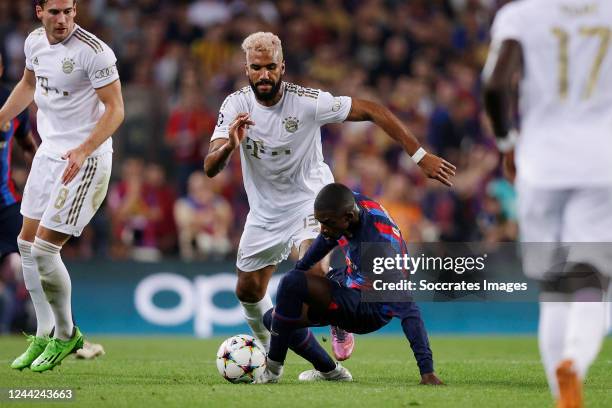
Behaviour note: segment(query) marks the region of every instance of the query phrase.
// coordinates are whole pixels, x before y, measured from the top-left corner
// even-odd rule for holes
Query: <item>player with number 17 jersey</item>
[[[538,332],[539,348],[551,392],[557,400],[557,407],[583,407],[582,383],[600,348],[608,328],[606,317],[609,307],[605,302],[612,261],[612,168],[610,162],[612,148],[612,2],[604,0],[522,0],[509,3],[500,9],[493,24],[491,49],[484,72],[485,103],[503,160],[505,170],[512,180],[516,174],[517,203],[523,270],[526,275],[539,281],[541,289]],[[517,78],[520,79],[519,105],[520,109],[520,127],[512,130],[512,89]]]
[[[516,148],[517,183],[533,187],[554,188],[567,188],[612,185],[612,168],[609,164],[612,153],[612,64],[612,2],[606,1],[589,2],[583,1],[566,2],[543,0],[521,0],[509,4],[499,10],[492,27],[492,48],[483,76],[489,76],[497,59],[497,54],[503,41],[510,40],[518,41],[522,47],[524,70],[520,83],[520,136]],[[579,157],[589,158],[578,165],[567,165]]]

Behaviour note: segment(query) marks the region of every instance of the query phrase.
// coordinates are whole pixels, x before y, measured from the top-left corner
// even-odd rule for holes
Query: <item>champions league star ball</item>
[[[265,370],[266,356],[264,348],[259,341],[249,335],[241,334],[229,338],[224,341],[218,349],[216,362],[219,373],[227,380],[233,383],[250,383],[257,379]]]

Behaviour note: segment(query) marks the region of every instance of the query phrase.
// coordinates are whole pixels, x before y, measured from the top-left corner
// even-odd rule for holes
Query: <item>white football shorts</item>
[[[246,222],[239,246],[236,266],[240,271],[251,272],[270,265],[275,265],[288,258],[293,247],[299,248],[300,244],[305,240],[314,239],[319,235],[320,226],[314,217],[314,200],[300,207],[293,213],[287,214],[287,218],[276,223],[265,224],[257,222],[249,215]]]
[[[542,279],[551,268],[556,272],[560,272],[564,263],[587,263],[597,268],[599,272],[607,276],[612,276],[612,186],[557,189],[545,189],[520,183],[517,185],[518,201],[518,211],[524,272],[529,278]]]
[[[63,185],[61,179],[67,164],[67,160],[57,159],[42,153],[36,153],[24,190],[21,207],[21,214],[26,217],[40,221],[40,225],[46,228],[73,236],[79,236],[100,206],[105,198],[111,174],[112,160],[112,153],[108,152],[100,155],[87,158],[82,167],[73,180],[68,185]]]

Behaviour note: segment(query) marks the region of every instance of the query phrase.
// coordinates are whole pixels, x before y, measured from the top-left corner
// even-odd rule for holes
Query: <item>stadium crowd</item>
[[[69,241],[63,256],[79,260],[97,256],[154,260],[173,255],[187,259],[233,259],[249,205],[242,184],[239,156],[235,154],[226,170],[211,180],[202,173],[202,163],[223,97],[247,84],[241,40],[254,30],[276,32],[282,40],[287,69],[284,80],[342,95],[355,96],[381,101],[400,117],[429,150],[456,164],[458,169],[453,189],[425,180],[404,152],[371,123],[346,123],[322,128],[324,155],[337,180],[382,202],[398,223],[408,241],[505,241],[517,239],[513,188],[501,175],[498,159],[480,101],[480,74],[488,46],[488,27],[502,0],[304,0],[300,1],[212,0],[79,0],[77,22],[104,40],[117,54],[125,102],[126,121],[114,137],[114,172],[106,203],[80,238]],[[6,66],[4,81],[15,84],[24,69],[23,42],[30,31],[37,26],[31,2],[0,0],[0,47]],[[13,176],[22,187],[28,172],[16,158]]]

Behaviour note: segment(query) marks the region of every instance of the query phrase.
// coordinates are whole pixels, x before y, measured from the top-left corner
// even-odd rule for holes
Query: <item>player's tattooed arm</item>
[[[33,100],[36,86],[36,79],[33,71],[24,68],[24,73],[22,78],[15,87],[5,103],[0,110],[0,125],[1,125],[13,119],[28,107]]]
[[[227,139],[217,139],[212,141],[209,148],[209,152],[206,156],[204,162],[204,170],[207,176],[211,178],[217,175],[222,170],[225,168],[233,150],[230,146]]]
[[[229,139],[217,139],[211,142],[209,152],[205,158],[204,163],[204,170],[208,177],[214,177],[226,166],[233,151],[237,149],[242,141],[246,136],[249,127],[255,125],[248,113],[239,113],[229,127],[228,133]]]
[[[346,120],[349,121],[370,121],[381,127],[387,134],[401,145],[408,154],[412,157],[421,149],[420,143],[408,128],[386,107],[378,103],[361,99],[353,98],[350,112]],[[435,179],[448,186],[452,186],[451,180],[455,173],[456,167],[447,161],[431,153],[426,153],[418,161],[418,165],[427,177]]]

